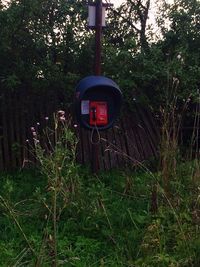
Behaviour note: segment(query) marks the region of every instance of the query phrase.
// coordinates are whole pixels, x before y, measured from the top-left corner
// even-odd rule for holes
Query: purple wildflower
[[[65,116],[65,111],[61,110],[60,109],[57,113],[59,117],[64,116]]]

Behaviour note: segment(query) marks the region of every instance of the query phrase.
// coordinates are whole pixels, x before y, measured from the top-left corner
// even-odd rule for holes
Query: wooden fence
[[[52,90],[41,92],[35,92],[29,89],[21,89],[15,92],[7,91],[0,92],[0,170],[9,170],[17,168],[21,168],[35,163],[30,143],[26,141],[32,139],[30,129],[32,126],[44,128],[51,120],[47,121],[47,117],[52,118],[52,114],[61,109],[68,110],[65,103],[67,103],[67,94],[64,92],[60,92]],[[113,128],[101,133],[101,137],[99,149],[100,168],[106,170],[114,167],[123,166],[126,164],[141,162],[157,155],[157,148],[159,137],[159,133],[152,115],[148,110],[136,105],[134,112],[124,114]],[[83,129],[78,126],[75,130],[79,139],[77,154],[77,160],[82,164],[88,164],[91,159],[91,132]],[[76,124],[75,119],[72,124]]]

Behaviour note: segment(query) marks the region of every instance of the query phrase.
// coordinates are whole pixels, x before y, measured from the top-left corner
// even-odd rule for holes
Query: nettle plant
[[[71,200],[78,190],[79,186],[79,180],[76,161],[76,155],[77,139],[74,133],[71,129],[71,119],[66,119],[64,111],[60,110],[54,116],[54,120],[53,127],[46,127],[40,134],[35,127],[31,127],[34,145],[34,152],[42,173],[47,179],[46,194],[42,201],[47,210],[46,219],[48,222],[48,238],[51,245],[51,255],[53,256],[54,266],[57,266],[58,262],[57,242],[58,230],[58,224],[63,212],[71,201]]]

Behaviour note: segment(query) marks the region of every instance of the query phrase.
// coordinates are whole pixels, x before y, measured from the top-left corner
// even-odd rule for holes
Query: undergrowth
[[[76,164],[76,150],[77,140],[70,127],[70,120],[66,120],[64,111],[59,111],[54,117],[55,121],[53,130],[49,128],[42,132],[32,126],[31,130],[33,136],[34,152],[38,162],[38,167],[32,170],[23,169],[13,173],[2,173],[0,177],[0,226],[1,230],[0,245],[0,266],[18,266],[55,267],[59,266],[94,267],[116,267],[120,266],[139,267],[200,267],[200,262],[200,181],[199,162],[197,158],[193,161],[176,160],[172,170],[170,155],[164,160],[165,172],[162,170],[153,172],[143,164],[139,164],[132,169],[114,170],[107,172],[101,172],[97,175],[92,174],[87,168]],[[167,152],[170,152],[171,145],[167,145]],[[166,126],[166,132],[168,135],[170,127]],[[176,145],[172,149],[176,153]],[[42,144],[41,140],[46,140]]]
[[[79,267],[98,266],[128,266],[132,267],[163,266],[189,266],[200,267],[200,240],[199,236],[200,210],[200,187],[191,179],[191,175],[194,171],[194,162],[179,164],[177,172],[177,178],[171,186],[173,190],[171,199],[167,201],[164,195],[162,188],[158,186],[158,210],[156,214],[150,213],[151,185],[155,178],[159,184],[161,177],[159,173],[152,174],[139,170],[127,170],[103,172],[98,175],[93,176],[87,168],[77,167],[79,178],[79,191],[68,201],[67,206],[57,221],[57,265],[62,266],[75,266]],[[1,207],[0,225],[1,229],[0,246],[0,266],[53,266],[52,255],[53,238],[51,234],[51,227],[45,203],[47,195],[46,190],[47,178],[37,169],[20,171],[13,173],[1,174],[0,185]]]

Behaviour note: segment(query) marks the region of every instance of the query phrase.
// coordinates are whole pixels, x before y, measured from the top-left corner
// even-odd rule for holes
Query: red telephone
[[[89,111],[90,119],[90,125],[95,126],[103,126],[108,124],[108,111],[107,102],[103,102],[97,101],[99,102],[92,102],[94,101],[90,102],[90,113]]]

